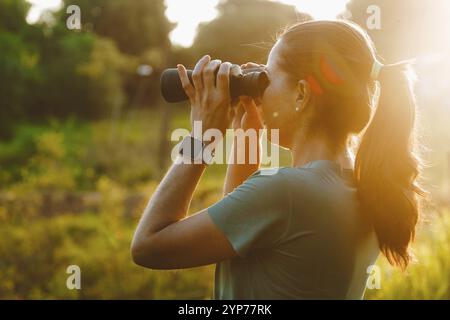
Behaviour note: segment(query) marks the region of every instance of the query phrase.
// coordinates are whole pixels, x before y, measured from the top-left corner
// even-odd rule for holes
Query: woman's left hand
[[[219,60],[211,60],[210,56],[206,55],[197,62],[192,74],[193,86],[189,80],[186,69],[183,65],[177,65],[178,71],[183,87],[191,103],[191,124],[193,128],[194,121],[201,121],[203,132],[209,129],[219,129],[223,134],[228,127],[232,119],[231,100],[229,92],[229,76],[232,64],[228,62],[223,63]],[[217,75],[215,77],[215,71],[219,68]]]

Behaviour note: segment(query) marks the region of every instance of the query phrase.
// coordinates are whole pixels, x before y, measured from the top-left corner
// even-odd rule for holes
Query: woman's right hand
[[[232,122],[232,126],[234,130],[239,129],[247,130],[252,129],[256,130],[259,135],[259,130],[263,128],[263,122],[262,113],[259,107],[260,103],[260,98],[255,99],[251,97],[245,96],[241,96],[236,107],[234,116]],[[249,62],[240,66],[243,71],[254,68],[263,68],[266,66],[264,65]]]
[[[191,125],[194,130],[194,123],[198,121],[202,123],[202,134],[209,129],[217,129],[224,133],[229,126],[232,119],[231,103],[229,85],[229,75],[231,70],[232,64],[228,62],[222,63],[222,60],[211,60],[210,55],[204,55],[197,63],[192,73],[192,84],[189,79],[186,68],[180,64],[177,66],[179,75],[185,92],[189,98],[191,105]]]

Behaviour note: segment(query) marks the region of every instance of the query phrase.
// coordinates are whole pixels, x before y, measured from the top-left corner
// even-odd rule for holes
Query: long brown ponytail
[[[357,154],[355,165],[355,175],[358,186],[358,192],[367,217],[371,221],[377,236],[379,245],[381,250],[391,264],[405,268],[410,261],[411,257],[408,249],[415,236],[415,228],[418,221],[419,212],[417,196],[422,193],[420,189],[416,184],[416,179],[419,173],[419,163],[414,154],[415,138],[415,119],[416,105],[413,92],[410,66],[406,63],[384,66],[379,74],[380,93],[376,110],[362,138]]]

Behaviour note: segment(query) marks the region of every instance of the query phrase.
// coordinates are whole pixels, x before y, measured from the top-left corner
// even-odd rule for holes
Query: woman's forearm
[[[195,189],[206,167],[204,164],[173,164],[152,196],[146,208],[137,228],[135,237],[144,237],[149,236],[182,219],[186,216]]]
[[[234,137],[232,149],[230,157],[230,162],[228,166],[224,184],[224,189],[223,191],[225,195],[233,191],[237,187],[243,183],[246,179],[254,173],[260,168],[261,156],[261,144],[258,138],[258,142],[256,148],[256,161],[251,162],[250,152],[254,149],[247,143],[243,146],[236,142],[238,138]],[[238,164],[237,161],[238,157],[237,156],[239,152],[244,152],[245,156],[245,164]]]

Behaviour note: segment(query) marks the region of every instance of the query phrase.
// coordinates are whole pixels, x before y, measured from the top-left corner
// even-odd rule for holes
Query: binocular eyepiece
[[[266,72],[261,68],[252,68],[243,70],[242,71],[238,65],[233,65],[230,74],[230,96],[232,100],[240,96],[261,97],[265,90],[269,84],[269,80]],[[161,92],[164,99],[170,103],[174,103],[187,100],[188,98],[182,86],[181,80],[179,76],[177,68],[171,68],[166,70],[162,73],[161,80]],[[190,81],[193,83],[192,78],[192,70],[188,70],[187,73]],[[216,70],[216,76],[218,71]]]

